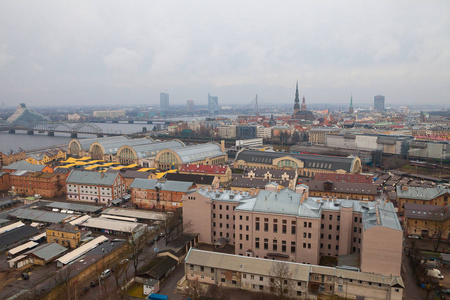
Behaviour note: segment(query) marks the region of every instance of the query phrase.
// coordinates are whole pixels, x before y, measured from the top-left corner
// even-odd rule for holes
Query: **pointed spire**
[[[353,105],[352,94],[351,95],[351,100],[349,109],[349,113],[352,114],[354,113]]]
[[[299,102],[299,97],[298,86],[298,82],[297,80],[296,87],[295,102],[299,103],[297,102]]]

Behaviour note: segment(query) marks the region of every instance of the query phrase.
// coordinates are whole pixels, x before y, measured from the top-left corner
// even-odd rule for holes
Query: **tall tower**
[[[256,93],[255,106],[256,116],[259,117],[259,111],[258,98]]]
[[[160,93],[160,108],[162,111],[166,111],[169,110],[169,94],[167,93]]]
[[[378,112],[384,112],[385,108],[385,97],[381,95],[378,95],[374,97],[374,110]]]
[[[304,95],[303,97],[301,107],[301,111],[306,111],[307,109]]]
[[[297,81],[295,97],[294,111],[294,115],[296,115],[300,109],[299,99],[298,86],[298,81]]]
[[[349,109],[349,113],[352,114],[354,113],[353,104],[352,100],[352,96],[351,95],[351,100]]]

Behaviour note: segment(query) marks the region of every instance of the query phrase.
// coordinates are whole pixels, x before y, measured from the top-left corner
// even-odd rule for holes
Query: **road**
[[[404,290],[403,299],[412,300],[422,300],[426,298],[426,293],[424,289],[422,289],[417,285],[412,264],[409,258],[403,250],[402,261],[402,268],[401,273],[403,281],[405,286]]]
[[[177,283],[184,275],[184,264],[180,263],[176,268],[174,272],[169,276],[169,278],[164,281],[161,286],[161,290],[158,292],[161,294],[169,296],[169,299],[174,300],[183,300],[187,299],[187,297],[173,292],[176,290]]]

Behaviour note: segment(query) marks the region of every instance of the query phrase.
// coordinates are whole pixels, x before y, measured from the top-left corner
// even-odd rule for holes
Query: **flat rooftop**
[[[150,211],[131,209],[107,208],[109,209],[104,210],[103,213],[106,214],[127,217],[136,218],[141,220],[158,221],[164,220],[167,219],[167,214],[165,213]]]

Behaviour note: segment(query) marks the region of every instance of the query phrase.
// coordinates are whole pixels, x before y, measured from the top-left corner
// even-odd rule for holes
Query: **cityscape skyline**
[[[10,106],[25,102],[31,105],[49,105],[77,103],[84,105],[92,103],[111,104],[156,102],[162,90],[171,94],[171,104],[183,104],[188,98],[202,103],[207,92],[218,96],[223,104],[244,103],[258,94],[261,102],[291,103],[293,95],[292,91],[298,79],[300,96],[305,96],[309,103],[348,103],[349,95],[353,93],[355,105],[359,102],[371,102],[374,95],[385,94],[391,103],[406,104],[432,103],[446,105],[450,91],[450,39],[449,2],[443,1],[428,3],[393,2],[345,3],[309,3],[301,2],[282,5],[272,1],[242,3],[232,2],[212,4],[208,2],[195,6],[176,1],[151,5],[146,2],[136,2],[131,6],[112,0],[107,6],[101,3],[56,3],[44,2],[22,5],[21,1],[3,3],[0,21],[0,98]]]

